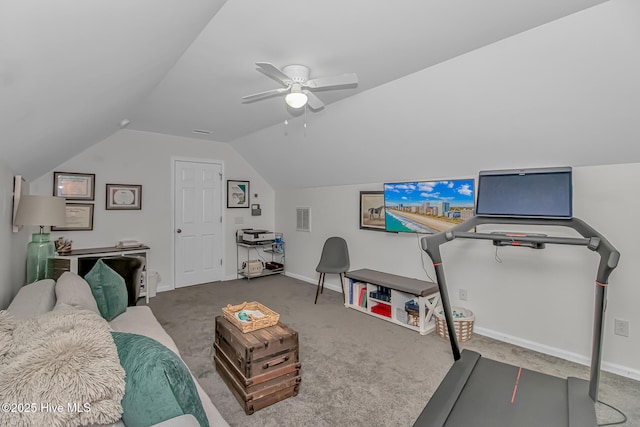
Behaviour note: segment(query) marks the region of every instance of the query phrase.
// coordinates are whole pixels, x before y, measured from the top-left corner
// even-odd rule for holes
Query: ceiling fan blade
[[[315,89],[329,87],[343,86],[350,85],[357,85],[358,81],[358,76],[354,73],[347,73],[328,77],[322,77],[308,80],[304,85],[310,88]]]
[[[241,98],[246,101],[253,101],[265,98],[276,95],[281,94],[287,91],[290,88],[286,87],[288,88],[282,88],[274,89],[253,94],[244,96]]]
[[[308,90],[304,90],[303,92],[307,95],[308,99],[307,104],[310,108],[314,110],[318,110],[324,108],[325,104],[314,94],[312,92]]]
[[[257,62],[256,64],[265,74],[274,79],[286,85],[290,84],[291,78],[287,75],[281,70],[272,64],[264,62]]]

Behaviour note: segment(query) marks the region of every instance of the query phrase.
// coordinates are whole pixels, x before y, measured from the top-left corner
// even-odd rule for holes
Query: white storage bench
[[[410,278],[369,269],[361,269],[345,273],[349,281],[345,306],[414,330],[424,335],[434,330],[435,326],[433,318],[435,308],[439,305],[440,299],[439,289],[436,283]],[[406,305],[411,301],[415,303]]]

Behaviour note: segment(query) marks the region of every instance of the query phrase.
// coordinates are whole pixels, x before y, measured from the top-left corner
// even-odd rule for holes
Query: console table
[[[139,256],[145,258],[143,264],[140,285],[140,296],[145,296],[146,303],[149,303],[149,292],[147,292],[147,270],[150,247],[142,246],[125,248],[109,247],[78,249],[63,253],[50,258],[52,277],[56,281],[65,271],[69,271],[78,274],[79,270],[79,265],[84,260],[120,256]]]
[[[344,275],[349,279],[348,295],[346,299],[345,306],[391,322],[418,332],[423,336],[435,329],[433,314],[440,301],[439,287],[436,283],[410,278],[369,269],[361,269],[348,272]]]

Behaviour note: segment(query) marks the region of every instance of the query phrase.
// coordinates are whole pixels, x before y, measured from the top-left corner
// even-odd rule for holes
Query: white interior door
[[[191,161],[175,161],[174,180],[174,263],[175,287],[180,287],[221,280],[223,279],[222,210],[222,164]]]

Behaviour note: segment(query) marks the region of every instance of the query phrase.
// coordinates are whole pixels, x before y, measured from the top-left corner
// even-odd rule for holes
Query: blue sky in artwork
[[[474,179],[466,180],[428,181],[393,183],[388,183],[384,185],[385,206],[392,207],[401,204],[405,206],[414,206],[421,205],[425,202],[437,203],[441,201],[449,202],[452,207],[468,207],[470,208],[474,206]]]

